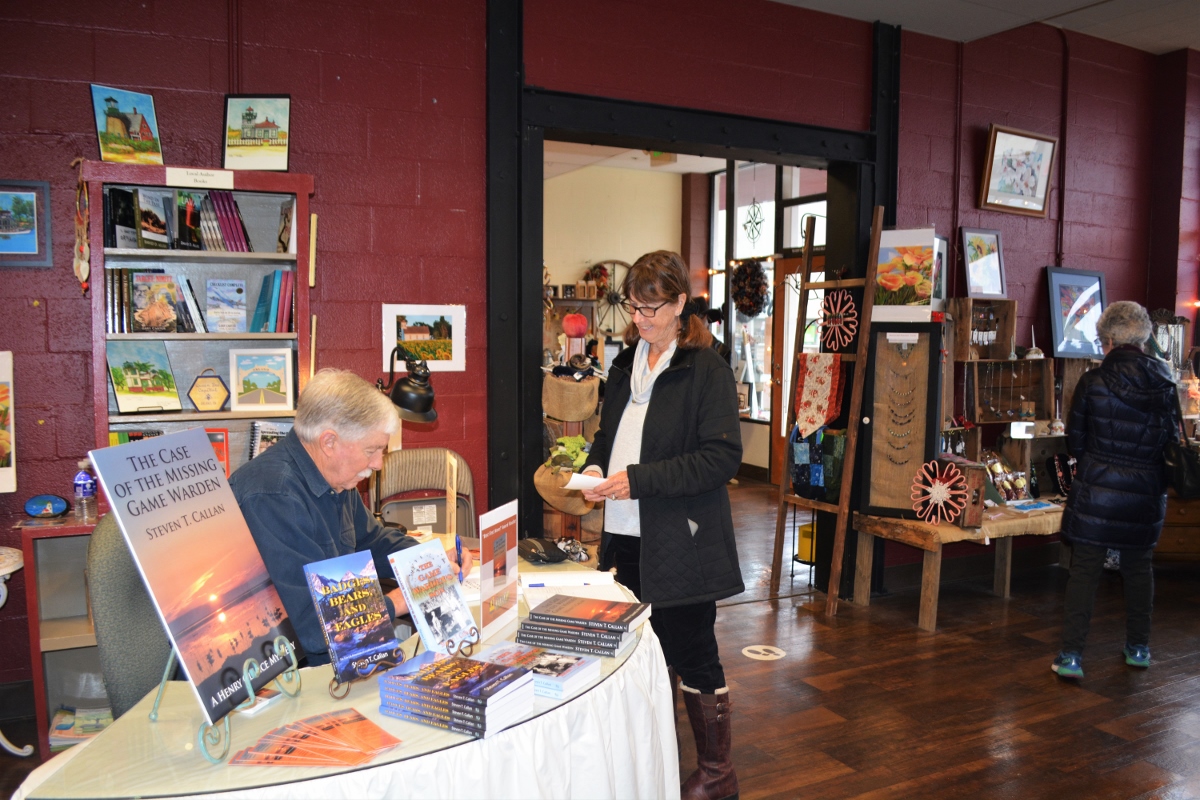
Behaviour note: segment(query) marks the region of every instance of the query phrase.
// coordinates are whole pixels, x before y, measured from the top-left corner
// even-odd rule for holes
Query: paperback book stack
[[[372,760],[378,755],[401,744],[400,740],[385,731],[353,708],[349,708],[305,718],[271,730],[251,746],[237,752],[229,762],[232,766],[303,766],[336,767],[359,766]]]
[[[525,667],[491,663],[458,656],[442,656],[428,651],[380,676],[381,713],[412,722],[429,725],[479,738],[485,738],[527,717],[533,710],[534,688],[533,673]]]
[[[599,679],[601,672],[599,659],[591,656],[564,653],[516,643],[504,642],[487,648],[473,658],[494,663],[527,667],[533,674],[535,696],[557,700],[572,696],[584,687]]]
[[[49,733],[49,744],[52,752],[59,752],[95,736],[113,722],[111,709],[106,707],[95,709],[79,709],[62,707],[54,714]]]
[[[534,607],[518,629],[516,641],[522,644],[586,654],[613,657],[623,655],[632,645],[635,639],[634,632],[650,615],[650,605],[643,603],[614,601],[557,594]]]

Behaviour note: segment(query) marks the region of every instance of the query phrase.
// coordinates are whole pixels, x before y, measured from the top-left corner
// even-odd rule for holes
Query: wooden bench
[[[1012,538],[1019,535],[1052,535],[1060,530],[1062,509],[1024,513],[1003,508],[986,510],[983,526],[976,529],[964,529],[950,524],[932,525],[924,522],[864,515],[856,512],[853,517],[853,525],[859,535],[854,586],[854,604],[869,606],[874,537],[901,543],[924,550],[918,625],[923,630],[934,631],[936,627],[942,553],[943,545],[964,540],[987,546],[994,539],[996,546],[993,592],[1000,597],[1009,598],[1012,557]]]

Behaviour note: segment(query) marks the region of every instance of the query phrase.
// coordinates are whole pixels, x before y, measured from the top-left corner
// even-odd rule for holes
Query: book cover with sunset
[[[261,674],[252,682],[255,692],[291,665],[285,653],[276,651],[275,638],[285,636],[300,658],[299,646],[290,623],[205,431],[196,427],[189,430],[89,452],[98,477],[163,624],[209,723],[214,724],[247,698],[242,671],[249,659],[258,663]]]

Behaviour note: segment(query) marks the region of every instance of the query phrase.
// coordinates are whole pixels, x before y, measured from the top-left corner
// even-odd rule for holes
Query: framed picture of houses
[[[390,373],[392,351],[399,345],[402,349],[394,364],[397,372],[408,369],[404,362],[406,352],[411,358],[425,360],[430,371],[466,371],[465,356],[466,346],[465,325],[466,307],[462,305],[431,305],[383,304],[382,309],[382,337],[383,373]]]
[[[290,134],[290,95],[225,95],[225,116],[222,136],[225,170],[243,170],[287,171]]]
[[[106,353],[112,387],[118,412],[122,414],[133,413],[147,413],[183,410],[165,344],[162,340],[110,341],[106,342]]]
[[[157,121],[152,96],[148,94],[99,85],[91,84],[94,114],[102,161],[137,164],[163,164]]]

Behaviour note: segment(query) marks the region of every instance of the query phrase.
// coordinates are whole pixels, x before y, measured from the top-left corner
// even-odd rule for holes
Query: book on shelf
[[[248,331],[256,333],[265,332],[268,318],[268,307],[271,297],[271,287],[274,273],[269,273],[263,277]]]
[[[464,642],[479,640],[479,634],[458,578],[459,566],[451,564],[440,540],[435,539],[388,555],[388,559],[405,598],[408,609],[426,650],[445,654],[451,652]]]
[[[163,215],[162,191],[143,187],[132,190],[137,225],[136,226],[138,247],[142,249],[167,249],[169,245],[166,224]]]
[[[134,333],[150,332],[157,333],[177,333],[178,313],[177,306],[178,302],[177,285],[175,277],[159,272],[139,271],[132,273],[130,288],[130,305],[132,310],[130,330]]]
[[[285,437],[292,428],[294,423],[290,421],[264,420],[256,420],[251,422],[249,459],[252,459]]]
[[[472,657],[476,659],[501,664],[527,667],[533,674],[535,695],[559,700],[573,694],[599,678],[601,673],[601,664],[598,658],[586,655],[563,653],[540,647],[511,642],[502,642],[489,647]]]
[[[226,428],[206,428],[205,431],[208,437],[218,461],[223,467],[227,479],[231,472],[230,468],[229,449],[229,430]]]
[[[203,193],[194,191],[176,190],[175,195],[175,231],[174,244],[177,249],[199,250],[203,248],[202,241],[200,210],[200,203]]]
[[[293,270],[280,270],[281,280],[279,302],[274,330],[281,333],[289,332],[292,306],[292,298],[295,274]]]
[[[650,616],[651,609],[648,604],[636,602],[626,602],[585,597],[576,597],[564,594],[557,594],[530,609],[529,620],[621,631],[633,631]]]
[[[108,188],[106,195],[109,201],[109,210],[106,218],[112,231],[110,237],[113,247],[127,249],[137,249],[139,245],[134,195],[131,190],[113,186]]]
[[[218,251],[223,252],[228,250],[223,233],[219,224],[211,196],[205,194],[201,200],[201,220],[203,236],[203,243],[206,250]]]
[[[282,281],[282,270],[272,270],[271,278],[270,293],[267,308],[268,318],[265,325],[265,331],[270,332],[277,332],[277,320],[279,305],[281,283]]]
[[[110,446],[114,446],[127,443],[133,441],[140,441],[144,439],[163,435],[164,431],[157,429],[129,429],[127,430],[115,430],[109,432],[109,442]]]
[[[381,665],[391,666],[404,659],[379,582],[373,556],[369,550],[306,564],[304,568],[305,578],[321,624],[336,681],[345,684],[370,674]]]
[[[177,214],[175,204],[174,191],[161,193],[160,200],[162,206],[163,216],[168,244],[168,248],[173,249],[177,248],[175,223]]]
[[[257,662],[260,671],[248,689],[250,696],[291,666],[291,661],[276,643],[283,636],[299,658],[299,647],[291,624],[204,430],[194,428],[118,447],[92,450],[89,454],[106,497],[117,499],[111,509],[181,666],[209,724],[214,724],[248,698],[247,688],[235,686],[229,676],[240,676],[248,658]]]
[[[182,297],[193,326],[193,332],[202,333],[208,332],[207,325],[202,313],[192,284],[189,278],[177,276],[177,284],[179,293]]]
[[[281,205],[281,209],[279,227],[276,239],[276,253],[286,253],[295,252],[292,243],[292,229],[294,225],[295,208],[296,204],[294,199],[288,198]]]
[[[636,642],[636,638],[632,633],[617,646],[612,646],[593,640],[580,639],[531,631],[521,628],[517,633],[515,638],[516,642],[527,645],[596,656],[617,657],[624,655]]]
[[[163,411],[180,411],[182,407],[165,344],[162,340],[109,341],[105,343],[107,360],[111,382],[119,413],[149,413]]]
[[[206,280],[206,301],[207,323],[210,332],[223,333],[245,332],[247,330],[245,280],[241,279],[221,279],[211,278]]]

